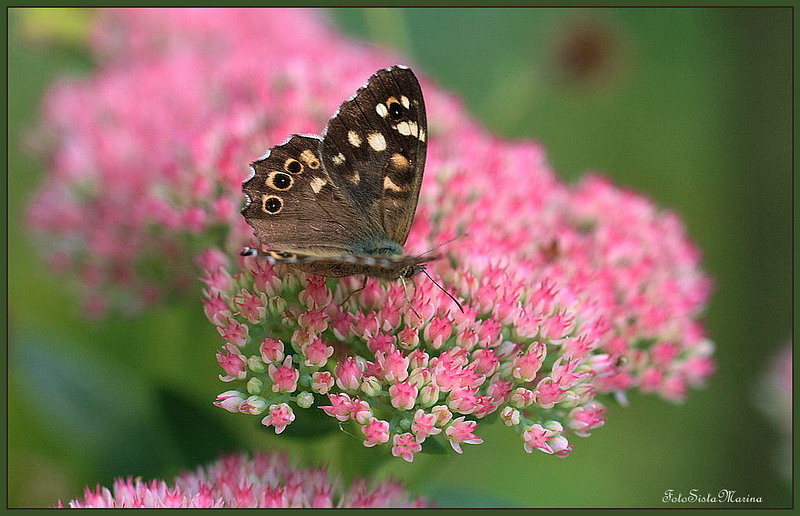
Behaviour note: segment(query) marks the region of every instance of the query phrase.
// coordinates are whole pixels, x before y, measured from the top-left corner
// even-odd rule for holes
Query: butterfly
[[[296,134],[251,163],[251,176],[241,185],[247,201],[241,212],[261,244],[262,249],[244,248],[241,255],[262,257],[274,263],[286,263],[304,272],[333,277],[360,275],[386,279],[409,278],[425,270],[425,264],[437,256],[409,256],[402,251],[414,218],[424,171],[427,143],[426,113],[421,87],[414,73],[406,66],[397,65],[377,72],[349,99],[344,102],[329,121],[322,137]]]

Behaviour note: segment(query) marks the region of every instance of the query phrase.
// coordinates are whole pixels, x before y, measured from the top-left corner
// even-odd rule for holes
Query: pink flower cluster
[[[337,481],[332,481],[324,468],[300,469],[291,464],[284,456],[256,452],[252,458],[245,455],[226,456],[205,468],[199,468],[193,472],[184,472],[174,479],[171,485],[162,480],[143,481],[138,478],[117,479],[111,489],[99,486],[93,490],[86,488],[83,498],[69,501],[69,508],[333,508],[377,508],[396,507],[417,508],[429,505],[423,500],[411,498],[396,482],[388,481],[371,488],[364,480],[355,480],[347,490]],[[60,501],[58,507],[64,507]]]
[[[111,309],[130,313],[193,285],[198,272],[192,258],[205,247],[216,246],[235,252],[252,234],[240,215],[242,181],[248,176],[248,163],[293,132],[317,132],[336,108],[374,71],[398,59],[345,41],[328,27],[314,11],[285,9],[118,9],[99,13],[91,48],[98,64],[96,71],[87,77],[61,81],[52,88],[44,101],[42,141],[51,141],[49,175],[29,206],[27,216],[37,242],[54,270],[70,274],[77,282],[89,314],[101,315]]]
[[[279,433],[294,421],[296,411],[317,407],[343,425],[351,425],[367,446],[387,446],[406,461],[435,441],[448,442],[456,452],[482,441],[477,432],[478,421],[498,418],[515,432],[525,450],[564,456],[572,451],[573,436],[586,436],[604,423],[608,399],[623,401],[630,388],[680,401],[714,371],[711,346],[698,319],[711,285],[699,268],[699,257],[676,215],[658,210],[645,198],[590,175],[574,187],[560,182],[550,169],[540,145],[497,140],[467,116],[458,101],[421,76],[429,119],[428,158],[417,216],[405,249],[415,254],[459,235],[466,235],[441,249],[447,257],[431,264],[430,273],[464,303],[464,313],[423,275],[407,286],[371,280],[364,291],[343,302],[361,283],[360,278],[324,279],[248,258],[229,263],[243,245],[257,245],[238,212],[248,163],[293,133],[320,133],[331,113],[375,71],[404,60],[341,39],[308,10],[180,10],[120,10],[106,13],[98,25],[95,50],[101,64],[90,78],[58,85],[47,100],[45,122],[58,136],[51,174],[28,213],[55,265],[78,273],[97,313],[109,304],[135,307],[184,286],[193,274],[190,255],[203,271],[206,313],[225,342],[216,355],[230,388],[215,403],[229,411],[255,415]]]
[[[557,182],[537,145],[501,142],[471,127],[457,138],[454,131],[431,130],[428,172],[408,247],[416,252],[465,232],[469,233],[443,249],[447,258],[431,263],[429,271],[463,303],[463,314],[446,294],[421,275],[406,292],[402,284],[370,280],[363,291],[344,301],[361,284],[357,278],[327,279],[242,257],[234,268],[215,260],[206,270],[206,313],[226,342],[217,357],[224,370],[221,380],[244,386],[221,393],[216,403],[229,411],[255,414],[279,433],[295,419],[294,410],[317,407],[336,420],[353,425],[366,446],[389,445],[393,454],[410,462],[429,440],[447,441],[460,454],[463,444],[481,444],[476,430],[479,420],[496,415],[516,432],[527,452],[539,451],[562,457],[572,452],[572,436],[587,436],[605,422],[607,399],[625,400],[625,392],[634,388],[678,401],[713,372],[712,347],[696,319],[707,297],[710,283],[698,268],[698,255],[674,213],[660,212],[643,197],[616,188],[595,175],[573,188]]]

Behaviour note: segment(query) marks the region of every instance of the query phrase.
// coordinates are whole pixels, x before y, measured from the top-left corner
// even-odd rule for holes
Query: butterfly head
[[[400,276],[398,277],[405,278],[411,278],[425,271],[426,266],[423,264],[414,264],[404,267],[400,272]]]

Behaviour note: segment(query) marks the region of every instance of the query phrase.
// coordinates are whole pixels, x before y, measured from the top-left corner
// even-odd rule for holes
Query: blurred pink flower
[[[181,473],[169,484],[162,480],[143,481],[139,478],[116,479],[111,489],[99,485],[93,490],[87,487],[82,499],[71,500],[67,505],[71,508],[332,508],[375,508],[398,507],[417,508],[429,505],[423,499],[410,497],[397,482],[388,481],[372,487],[358,478],[348,488],[330,478],[324,468],[301,469],[289,462],[285,456],[262,453],[254,453],[252,458],[245,455],[226,456],[206,467]],[[57,507],[64,507],[60,501]]]
[[[591,174],[574,186],[561,183],[550,168],[541,145],[496,139],[468,117],[457,99],[443,92],[419,71],[428,110],[428,158],[418,211],[405,249],[412,255],[464,233],[469,234],[440,249],[447,257],[432,263],[428,272],[465,305],[463,314],[431,281],[419,276],[406,291],[401,284],[369,280],[364,291],[341,303],[362,283],[360,278],[327,279],[237,255],[241,246],[257,243],[237,210],[248,163],[292,133],[319,133],[340,103],[377,70],[405,60],[346,41],[330,30],[311,10],[122,10],[108,12],[98,26],[95,51],[103,60],[98,71],[84,81],[60,84],[49,96],[44,121],[58,134],[51,175],[29,210],[31,222],[60,265],[72,265],[95,301],[144,303],[143,288],[151,299],[185,286],[192,275],[191,255],[202,270],[206,314],[225,342],[218,356],[224,381],[236,384],[215,402],[223,408],[252,415],[265,407],[289,407],[294,413],[315,407],[366,436],[368,444],[390,446],[406,459],[428,440],[447,441],[460,453],[462,444],[480,444],[478,421],[497,412],[527,450],[542,439],[529,431],[540,427],[550,432],[546,445],[558,457],[571,453],[573,436],[587,436],[605,422],[608,401],[625,400],[625,392],[636,388],[678,402],[714,372],[713,348],[698,320],[710,292],[710,281],[699,268],[699,256],[676,214],[657,209],[648,199]],[[275,413],[276,421],[291,423],[286,411]],[[374,424],[388,421],[388,439]]]
[[[778,473],[789,483],[793,480],[793,393],[793,351],[791,342],[773,355],[766,363],[766,368],[754,390],[754,403],[770,421],[777,432],[778,437],[773,444],[772,459],[773,465]]]

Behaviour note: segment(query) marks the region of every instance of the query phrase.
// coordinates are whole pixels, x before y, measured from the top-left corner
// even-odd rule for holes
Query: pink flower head
[[[302,469],[290,463],[285,456],[256,453],[252,457],[245,455],[226,455],[210,465],[181,473],[169,484],[161,480],[144,481],[138,478],[116,479],[110,489],[98,486],[94,489],[86,488],[83,498],[71,500],[67,505],[72,508],[259,508],[333,507],[334,498],[338,507],[369,508],[408,507],[422,507],[426,505],[425,500],[411,498],[396,481],[373,485],[357,479],[349,486],[331,479],[324,468]],[[60,500],[56,507],[64,507]]]
[[[396,434],[393,438],[392,455],[399,457],[408,462],[413,462],[414,454],[420,452],[422,448],[421,444],[416,440],[413,434],[409,433],[405,433],[401,434]]]
[[[317,334],[323,332],[328,326],[327,318],[324,312],[317,310],[308,310],[297,318],[299,325],[305,328],[310,332]]]
[[[274,426],[276,434],[282,433],[286,426],[290,424],[295,419],[295,415],[289,405],[285,403],[283,403],[276,405],[271,405],[269,408],[269,415],[262,419],[262,424],[266,426]]]
[[[476,436],[473,432],[477,425],[477,421],[465,421],[465,417],[461,416],[453,421],[445,430],[445,434],[449,440],[452,447],[459,454],[463,453],[461,448],[461,444],[482,444],[484,440]]]
[[[436,427],[436,416],[433,414],[426,414],[422,409],[418,409],[415,413],[413,422],[411,426],[411,430],[416,437],[418,441],[423,442],[428,436],[440,434],[441,429]]]
[[[207,300],[202,300],[205,307],[205,315],[211,322],[217,326],[224,324],[227,319],[232,315],[231,309],[226,302],[222,300],[221,295],[219,293],[210,296]]]
[[[400,350],[396,349],[385,354],[381,352],[376,353],[377,362],[383,370],[385,380],[390,381],[405,381],[408,377],[409,358],[404,356]]]
[[[326,286],[325,279],[324,277],[316,275],[307,276],[306,285],[306,289],[300,292],[299,297],[300,301],[310,307],[322,307],[329,304],[332,300],[332,294]]]
[[[385,443],[389,440],[390,433],[389,432],[389,423],[372,417],[362,428],[362,433],[365,435],[364,446],[369,447]]]
[[[356,421],[361,424],[363,424],[371,418],[372,418],[372,412],[369,404],[365,401],[359,399],[355,399],[351,401],[350,410],[350,418]]]
[[[563,458],[568,456],[573,450],[572,445],[568,442],[567,438],[562,435],[554,437],[549,441],[549,445],[553,451],[553,454],[557,457]]]
[[[405,349],[413,349],[418,346],[420,341],[417,328],[409,326],[405,326],[407,327],[399,332],[398,336],[399,342],[401,346]]]
[[[319,371],[312,374],[312,378],[311,387],[313,391],[322,394],[326,394],[334,385],[335,381],[332,374],[327,371]]]
[[[448,398],[448,407],[455,412],[463,414],[470,414],[474,412],[479,405],[479,399],[476,395],[477,389],[471,389],[468,387],[458,387],[460,388],[452,389]]]
[[[589,436],[591,431],[602,426],[605,421],[604,415],[606,410],[601,404],[594,402],[576,408],[571,411],[569,415],[569,421],[568,426],[574,430],[577,435],[584,437]]]
[[[260,347],[260,352],[262,360],[267,364],[279,363],[284,360],[284,344],[279,340],[268,338],[262,340]]]
[[[557,403],[565,399],[567,392],[549,377],[541,380],[537,386],[536,390],[534,393],[534,400],[541,408],[548,409],[552,408]]]
[[[548,441],[552,439],[555,435],[553,431],[544,428],[539,424],[534,424],[524,430],[522,434],[525,452],[532,453],[534,449],[544,452],[548,454],[553,454],[554,452]]]
[[[354,357],[347,357],[346,359],[338,363],[335,370],[336,382],[339,388],[346,391],[354,391],[360,386],[363,371],[362,367]]]
[[[350,419],[351,415],[352,400],[350,398],[347,394],[329,394],[327,395],[332,405],[326,406],[320,406],[319,408],[321,409],[328,415],[335,418],[340,421],[346,421]]]
[[[328,360],[332,355],[334,351],[333,347],[327,346],[325,341],[320,338],[317,338],[310,344],[303,348],[303,352],[306,356],[305,365],[311,367],[324,367]]]
[[[227,317],[224,326],[218,326],[217,329],[220,335],[229,343],[240,347],[245,345],[248,340],[249,330],[248,326],[237,322],[229,317]]]
[[[512,361],[512,375],[516,378],[524,382],[530,382],[534,380],[541,366],[546,353],[546,346],[538,342],[536,342],[529,345],[526,352],[519,355]]]
[[[429,342],[432,349],[440,349],[445,341],[450,337],[452,330],[452,323],[446,319],[442,318],[434,317],[426,327],[425,326],[424,335],[425,339]]]
[[[246,360],[235,346],[228,345],[223,351],[217,352],[217,361],[226,373],[225,377],[219,377],[225,381],[232,381],[236,379],[242,379],[247,377],[247,364]]]
[[[281,367],[276,367],[272,364],[269,365],[268,370],[269,377],[273,383],[272,390],[277,393],[280,392],[289,393],[294,392],[297,388],[297,384],[299,377],[299,371],[292,366],[292,357],[287,355]]]
[[[234,302],[239,308],[239,313],[251,323],[255,324],[263,318],[266,312],[266,308],[264,302],[260,296],[242,289],[239,295],[234,297]]]
[[[417,386],[409,382],[399,382],[389,387],[389,391],[391,403],[393,407],[404,410],[411,410],[415,405],[418,392]]]

